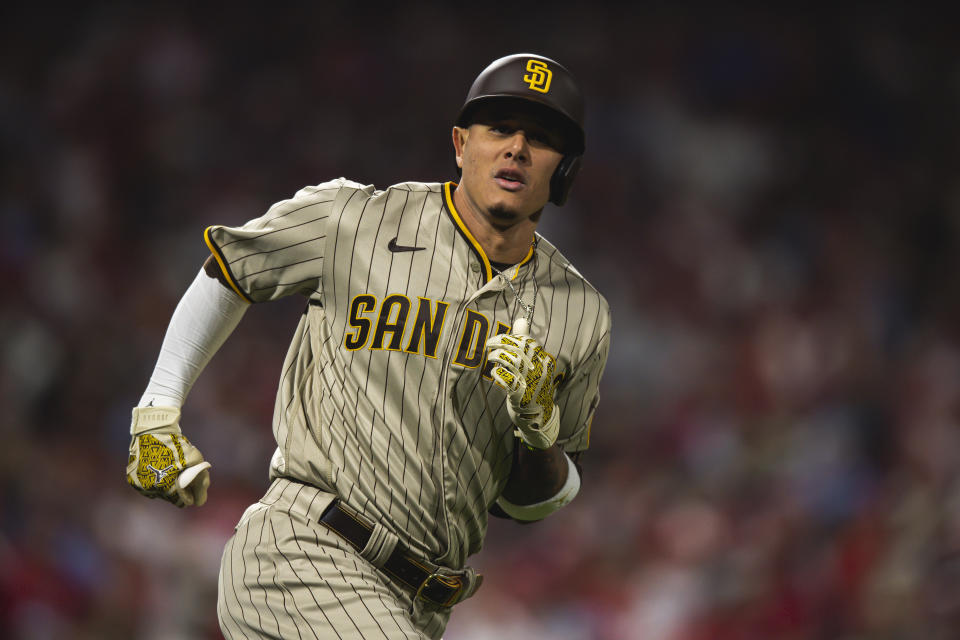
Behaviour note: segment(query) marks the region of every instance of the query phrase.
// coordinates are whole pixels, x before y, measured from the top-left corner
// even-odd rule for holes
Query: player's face
[[[478,114],[468,129],[454,129],[454,142],[457,153],[457,161],[462,170],[461,185],[470,204],[496,226],[509,227],[538,213],[549,200],[551,176],[562,158],[562,142],[558,134],[544,127],[533,114],[507,111]]]

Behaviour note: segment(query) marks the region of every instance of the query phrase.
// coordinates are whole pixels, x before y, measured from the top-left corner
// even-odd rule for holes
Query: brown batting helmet
[[[532,104],[542,107],[547,126],[558,131],[564,140],[563,157],[551,179],[550,201],[559,206],[565,203],[585,148],[584,105],[582,93],[570,72],[555,60],[537,54],[521,53],[506,56],[494,61],[476,78],[458,115],[455,125],[463,127],[469,126],[475,113],[484,105],[493,102],[522,101],[526,105]]]

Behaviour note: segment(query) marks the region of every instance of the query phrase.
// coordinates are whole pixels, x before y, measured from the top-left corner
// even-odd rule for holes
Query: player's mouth
[[[515,192],[521,190],[525,185],[525,177],[521,171],[513,169],[506,168],[496,171],[494,178],[496,183],[505,190]]]

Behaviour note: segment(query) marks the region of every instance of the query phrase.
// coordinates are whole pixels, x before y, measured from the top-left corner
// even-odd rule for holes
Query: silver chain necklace
[[[536,290],[534,292],[534,302],[528,305],[521,297],[517,289],[509,278],[505,275],[491,263],[490,267],[497,275],[503,279],[510,288],[519,304],[524,311],[528,328],[532,324],[535,307]],[[536,261],[536,252],[538,240],[536,237],[532,243],[534,254],[534,264]],[[536,279],[534,283],[536,288]],[[535,269],[536,264],[533,265]]]

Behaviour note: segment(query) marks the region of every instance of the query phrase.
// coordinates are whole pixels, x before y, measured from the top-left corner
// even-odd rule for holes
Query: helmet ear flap
[[[551,177],[550,184],[550,193],[549,200],[554,204],[561,207],[566,201],[574,179],[581,166],[582,155],[564,155]]]

